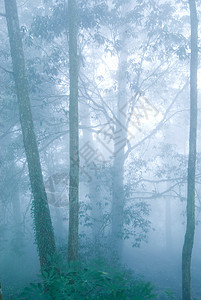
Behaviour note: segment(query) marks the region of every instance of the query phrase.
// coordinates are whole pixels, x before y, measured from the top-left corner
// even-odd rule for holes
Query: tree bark
[[[196,4],[195,0],[189,0],[190,13],[191,25],[191,52],[190,75],[190,127],[189,148],[188,171],[187,194],[187,222],[186,231],[182,254],[182,300],[191,300],[191,258],[194,240],[195,224],[195,182],[196,160],[196,151],[197,129],[197,80],[198,58],[198,22]]]
[[[56,250],[53,230],[47,198],[43,180],[39,154],[36,138],[35,136],[30,102],[26,72],[25,67],[25,62],[19,24],[16,0],[4,0],[5,4],[6,16],[10,46],[16,92],[18,101],[20,121],[22,130],[23,140],[28,166],[31,187],[33,195],[33,213],[35,236],[39,254],[41,269],[49,269],[49,257],[55,254]]]
[[[68,248],[68,261],[77,260],[78,258],[78,231],[79,219],[78,215],[79,209],[79,199],[78,201],[79,193],[79,140],[78,117],[78,66],[77,43],[77,34],[78,30],[77,19],[77,9],[76,0],[69,0],[68,4],[69,32],[69,54],[70,76],[70,96],[69,113],[70,141],[70,172],[69,177],[70,181],[69,192],[69,225]]]

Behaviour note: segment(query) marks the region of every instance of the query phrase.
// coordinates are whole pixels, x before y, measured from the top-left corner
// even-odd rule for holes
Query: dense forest
[[[0,300],[19,299],[96,299],[127,300],[166,299],[201,300],[201,122],[199,101],[201,90],[201,70],[199,66],[201,49],[200,34],[201,0],[1,0],[0,5],[0,136],[1,143],[0,154]]]

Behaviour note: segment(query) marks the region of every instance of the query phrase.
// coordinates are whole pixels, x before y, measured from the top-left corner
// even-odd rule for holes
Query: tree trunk
[[[191,258],[194,240],[195,222],[195,181],[196,159],[196,150],[197,128],[197,79],[198,57],[198,22],[197,15],[196,4],[195,0],[189,0],[190,13],[191,23],[191,55],[190,78],[190,127],[189,148],[188,171],[187,194],[187,222],[186,231],[182,254],[182,300],[191,300]]]
[[[24,54],[20,32],[16,0],[5,0],[5,4],[6,16],[10,46],[14,77],[16,92],[18,101],[20,121],[22,130],[24,147],[27,159],[31,187],[33,195],[33,211],[35,236],[39,254],[41,269],[47,269],[49,266],[49,259],[56,251],[53,229],[50,214],[48,203],[43,180],[41,167],[38,148],[34,131],[28,88],[27,75],[26,77]]]
[[[124,202],[124,189],[123,185],[124,173],[124,167],[125,157],[124,153],[126,144],[127,136],[126,114],[127,110],[127,92],[126,88],[127,82],[126,78],[127,64],[127,58],[128,54],[127,51],[125,38],[126,34],[124,29],[120,35],[121,37],[120,39],[122,44],[119,56],[118,83],[118,109],[117,113],[116,126],[114,136],[114,150],[113,173],[112,201],[112,228],[113,248],[114,248],[118,258],[120,258],[122,254],[122,246],[123,242],[122,237],[123,224]]]
[[[78,117],[78,67],[77,44],[77,33],[78,29],[77,20],[77,11],[76,0],[68,0],[69,24],[69,54],[70,76],[70,98],[69,117],[70,125],[69,123],[70,131],[70,172],[69,177],[70,181],[69,192],[69,225],[68,248],[68,261],[77,260],[78,256],[78,231],[79,219],[78,215],[79,209],[79,203],[78,199],[79,193],[79,140]]]

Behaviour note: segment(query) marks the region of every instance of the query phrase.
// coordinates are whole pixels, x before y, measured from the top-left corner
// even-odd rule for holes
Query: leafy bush
[[[20,299],[46,299],[44,300],[53,299],[59,300],[66,299],[90,299],[105,300],[103,299],[120,300],[128,299],[137,300],[141,300],[154,299],[156,295],[153,294],[153,288],[149,282],[145,283],[141,280],[134,280],[127,272],[109,268],[105,264],[98,262],[94,262],[87,265],[82,265],[79,263],[72,263],[68,266],[63,266],[61,273],[56,275],[53,271],[48,272],[43,272],[43,280],[44,286],[48,286],[48,290],[44,291],[43,285],[40,283],[35,284],[31,283],[29,287],[25,288],[24,292],[21,294]]]

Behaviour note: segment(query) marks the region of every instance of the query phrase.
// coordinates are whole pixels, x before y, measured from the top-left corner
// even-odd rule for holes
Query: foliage
[[[90,263],[82,264],[73,261],[69,266],[64,265],[60,274],[55,275],[53,271],[48,272],[43,272],[43,281],[44,285],[49,287],[45,293],[42,283],[33,284],[32,282],[29,287],[25,288],[24,292],[21,294],[20,299],[95,299],[99,300],[104,299],[131,299],[135,300],[148,299],[154,299],[156,295],[153,292],[153,288],[149,282],[146,283],[140,279],[134,280],[131,275],[129,275],[127,271],[118,269],[110,268],[104,263],[100,261]]]

